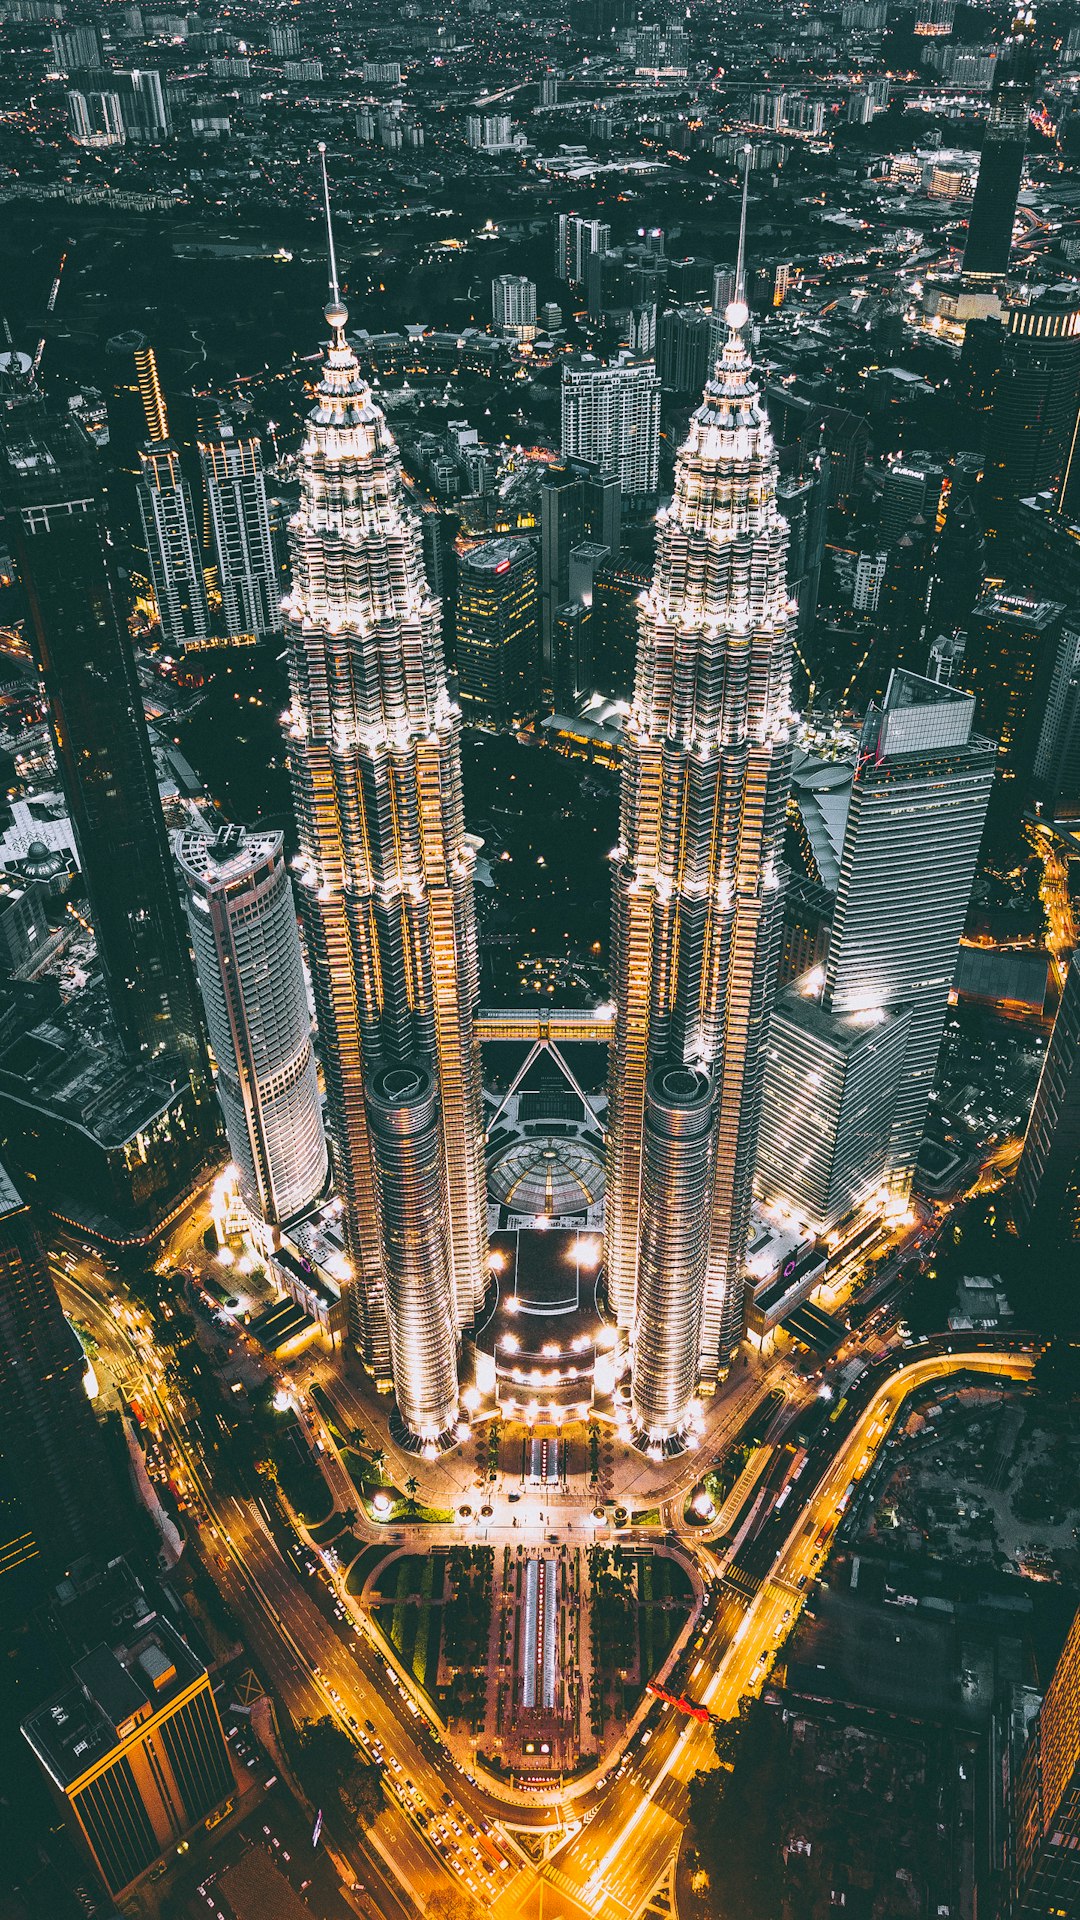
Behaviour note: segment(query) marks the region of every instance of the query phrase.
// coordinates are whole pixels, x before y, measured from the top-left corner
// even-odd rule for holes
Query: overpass
[[[615,1016],[613,1007],[606,1005],[594,1009],[526,1008],[518,1010],[480,1009],[475,1017],[474,1030],[479,1041],[515,1041],[545,1046],[578,1042],[610,1044],[615,1034]]]

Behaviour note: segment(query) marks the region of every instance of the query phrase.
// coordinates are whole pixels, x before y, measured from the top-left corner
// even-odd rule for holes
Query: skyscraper
[[[589,256],[592,252],[603,252],[610,246],[611,230],[609,225],[597,219],[587,219],[574,214],[559,214],[556,219],[555,246],[555,272],[557,277],[573,285],[584,287]]]
[[[1044,1061],[1028,1125],[1015,1186],[1014,1207],[1018,1228],[1028,1237],[1069,1243],[1080,1240],[1080,961],[1074,958],[1069,968]]]
[[[374,1143],[365,1100],[372,1075],[405,1063],[407,1083],[432,1075],[442,1218],[455,1331],[471,1321],[484,1295],[487,1273],[479,1055],[472,1024],[479,976],[473,898],[474,844],[465,833],[460,778],[460,712],[448,696],[443,673],[438,608],[423,573],[421,524],[404,500],[397,447],[344,338],[347,314],[338,294],[331,237],[331,299],[325,312],[332,334],[302,452],[299,508],[291,523],[292,589],[286,611],[291,686],[288,743],[300,846],[299,891],[314,981],[334,1164],[354,1271],[351,1298],[354,1331],[371,1365],[384,1370],[392,1349],[406,1419],[410,1354],[400,1295],[388,1290],[385,1246],[391,1226],[382,1207],[399,1141],[414,1123],[413,1102],[403,1094],[397,1121],[385,1110],[396,1081],[380,1080],[378,1136]],[[440,1315],[441,1278],[432,1272],[431,1315]]]
[[[979,499],[988,541],[1008,541],[1016,501],[1045,491],[1052,492],[1059,512],[1076,506],[1071,490],[1080,406],[1080,283],[1070,282],[1044,289],[1030,303],[1012,306],[1001,334],[991,410],[987,425],[986,454]]]
[[[6,438],[0,475],[50,710],[51,726],[113,1015],[124,1046],[134,1054],[175,1056],[183,1064],[213,1126],[209,1070],[195,986],[153,766],[133,654],[117,590],[105,517],[103,480],[91,443],[75,421],[16,418]]]
[[[1051,1920],[1074,1915],[1080,1908],[1080,1613],[1076,1614],[1014,1776],[1010,1808],[1012,1884],[1006,1909],[1011,1920]]]
[[[652,1354],[663,1349],[653,1319],[700,1290],[701,1306],[684,1323],[701,1327],[694,1374],[709,1383],[725,1368],[742,1326],[742,1278],[764,1059],[763,1045],[780,931],[780,853],[791,760],[789,597],[784,574],[788,532],[775,504],[778,465],[744,335],[747,322],[740,251],[738,294],[727,310],[727,343],[676,459],[674,501],[658,517],[656,567],[640,605],[636,685],[623,736],[620,842],[614,854],[612,977],[618,1024],[610,1071],[606,1273],[612,1308],[634,1342],[634,1415],[650,1443],[669,1443],[688,1419],[689,1404],[652,1418],[657,1401]],[[668,1064],[693,1068],[714,1081],[717,1119],[707,1197],[708,1239],[704,1267],[669,1265],[660,1291],[644,1288],[638,1266],[649,1073]]]
[[[976,186],[969,218],[963,265],[964,275],[982,280],[1005,274],[1008,270],[1017,200],[1022,177],[1028,123],[1037,71],[1034,49],[1035,16],[1028,8],[1020,7],[995,65]]]
[[[238,430],[230,419],[222,418],[216,432],[199,440],[199,455],[220,593],[223,625],[229,639],[261,639],[282,632],[281,591],[272,538],[261,441],[255,433]]]
[[[280,832],[228,826],[213,834],[191,830],[177,835],[175,849],[186,889],[187,911],[201,993],[217,1070],[217,1089],[244,1202],[253,1217],[273,1229],[303,1213],[319,1196],[326,1182],[327,1154],[295,906]]]
[[[976,693],[979,729],[1000,743],[998,770],[1008,778],[1029,776],[1037,748],[1042,716],[1037,695],[1048,686],[1062,631],[1065,609],[1059,601],[995,588],[978,599],[965,624],[966,642],[960,673],[961,680]]]
[[[493,325],[497,330],[510,333],[523,341],[534,337],[537,329],[536,284],[525,276],[502,274],[492,280],[492,311]]]
[[[235,1778],[208,1671],[168,1619],[153,1612],[133,1622],[122,1643],[98,1645],[74,1663],[69,1687],[28,1716],[21,1731],[110,1893],[118,1894],[235,1791]]]
[[[586,356],[575,365],[563,367],[561,395],[561,450],[566,460],[614,467],[617,471],[623,493],[640,497],[656,493],[658,481],[660,382],[654,362],[622,354],[605,366]]]
[[[85,1359],[74,1331],[66,1322],[42,1245],[27,1207],[4,1169],[0,1168],[0,1444],[5,1480],[40,1557],[55,1580],[82,1554],[114,1548],[120,1525],[119,1496],[84,1386]]]
[[[894,1116],[890,1160],[890,1183],[900,1195],[909,1190],[921,1142],[994,773],[996,745],[974,733],[974,697],[904,671],[895,671],[880,706],[872,707],[865,722],[850,790],[822,1004],[836,1014],[876,1014],[910,1006],[911,1022]]]
[[[464,719],[495,727],[506,727],[535,714],[539,700],[540,674],[539,598],[535,549],[531,541],[502,538],[487,541],[459,557],[458,569],[456,657],[459,695]]]
[[[209,615],[190,490],[181,470],[179,450],[171,440],[146,445],[140,452],[140,475],[137,488],[140,515],[164,645],[176,651],[205,645],[209,629]]]
[[[1080,811],[1080,623],[1075,616],[1067,616],[1057,647],[1045,705],[1041,717],[1032,770],[1034,788],[1047,813],[1052,819],[1075,818]]]

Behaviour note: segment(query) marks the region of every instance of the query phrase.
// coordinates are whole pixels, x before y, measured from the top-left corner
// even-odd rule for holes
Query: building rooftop
[[[54,1781],[64,1789],[108,1755],[137,1725],[157,1714],[206,1671],[176,1630],[161,1615],[152,1613],[135,1622],[129,1638],[113,1647],[101,1644],[73,1663],[71,1687],[33,1712],[22,1725],[23,1734]]]
[[[281,831],[249,829],[229,824],[212,833],[191,829],[176,833],[173,844],[177,858],[186,877],[213,889],[222,888],[249,880],[255,869],[281,855],[284,837]]]
[[[854,1052],[866,1043],[868,1039],[909,1018],[908,1008],[874,1008],[863,1011],[838,1013],[823,1007],[820,997],[820,972],[811,972],[782,989],[775,1001],[775,1015],[787,1020],[838,1053],[845,1055]]]

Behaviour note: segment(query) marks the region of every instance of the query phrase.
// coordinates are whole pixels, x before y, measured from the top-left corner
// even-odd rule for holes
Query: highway
[[[64,1302],[94,1333],[101,1356],[129,1393],[139,1393],[157,1417],[201,1506],[202,1557],[243,1629],[258,1668],[295,1720],[329,1714],[369,1746],[384,1761],[389,1792],[386,1810],[355,1852],[355,1865],[389,1919],[422,1914],[432,1893],[451,1884],[468,1889],[501,1920],[578,1920],[581,1915],[636,1920],[674,1855],[686,1815],[688,1785],[695,1772],[715,1762],[711,1729],[657,1702],[619,1765],[563,1806],[569,1836],[540,1869],[517,1848],[508,1829],[561,1823],[547,1807],[510,1806],[466,1774],[431,1732],[425,1716],[392,1670],[366,1621],[337,1622],[319,1590],[287,1558],[257,1499],[218,1493],[168,1393],[147,1326],[135,1309],[107,1303],[83,1280],[54,1268]],[[732,1717],[742,1696],[759,1691],[801,1608],[804,1584],[820,1569],[853,1484],[869,1469],[908,1391],[965,1370],[1026,1379],[1033,1368],[1029,1353],[983,1347],[976,1351],[900,1353],[818,1475],[805,1471],[784,1508],[743,1556],[760,1574],[732,1565],[689,1659],[687,1690],[720,1718]],[[701,1541],[705,1573],[715,1571],[714,1550]]]

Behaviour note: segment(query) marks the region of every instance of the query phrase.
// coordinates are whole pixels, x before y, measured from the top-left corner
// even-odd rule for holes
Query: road
[[[464,1885],[500,1920],[634,1920],[662,1877],[676,1848],[686,1815],[689,1781],[715,1757],[711,1729],[658,1705],[649,1712],[621,1764],[564,1807],[563,1817],[576,1823],[563,1844],[540,1869],[506,1835],[507,1826],[562,1825],[554,1809],[509,1807],[462,1770],[435,1737],[365,1622],[337,1622],[285,1554],[257,1500],[218,1492],[170,1397],[146,1327],[135,1310],[104,1302],[88,1280],[54,1269],[65,1304],[92,1327],[103,1363],[152,1405],[201,1507],[203,1557],[244,1631],[258,1667],[295,1720],[327,1714],[370,1744],[369,1723],[377,1732],[390,1790],[387,1807],[357,1853],[357,1864],[390,1920],[422,1913],[435,1890]],[[764,1577],[729,1574],[718,1606],[702,1632],[687,1682],[689,1691],[722,1718],[735,1714],[742,1696],[759,1690],[802,1604],[801,1588],[821,1564],[853,1483],[868,1470],[908,1391],[965,1369],[1022,1379],[1031,1375],[1030,1355],[1006,1349],[896,1356],[901,1363],[875,1390],[817,1480],[805,1473],[785,1512],[791,1526],[774,1543]],[[449,1851],[436,1847],[414,1816],[422,1806],[434,1825],[442,1821]]]

